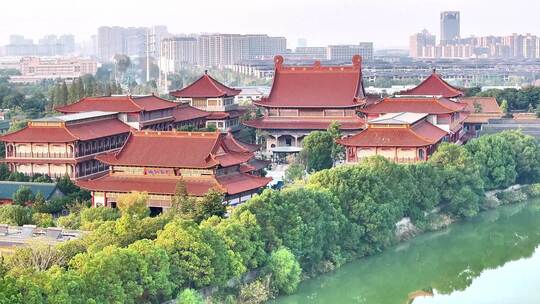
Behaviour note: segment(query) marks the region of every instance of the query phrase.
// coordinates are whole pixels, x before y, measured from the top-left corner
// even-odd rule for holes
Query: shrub
[[[510,204],[522,202],[526,200],[527,200],[527,196],[523,190],[519,189],[518,189],[514,191],[504,191],[497,194],[497,196],[502,203],[505,204]]]
[[[292,253],[287,248],[281,248],[271,253],[268,265],[268,271],[271,275],[272,280],[271,281],[272,286],[277,290],[286,294],[292,294],[296,289],[300,281],[301,269],[299,264]]]
[[[26,224],[30,224],[32,221],[32,212],[30,208],[17,205],[9,205],[0,207],[0,223],[5,224],[21,226]]]
[[[48,213],[34,213],[32,216],[32,221],[36,226],[44,228],[50,227],[54,227],[54,223],[52,215]]]
[[[239,304],[257,304],[264,303],[270,298],[271,294],[268,284],[268,280],[262,281],[264,280],[259,279],[248,284],[242,285],[239,290],[238,301]]]
[[[177,301],[175,302],[178,304],[204,304],[204,301],[202,297],[196,290],[188,288],[183,290],[178,297]]]
[[[528,197],[532,198],[536,198],[540,197],[540,184],[536,183],[538,184],[534,184],[528,185],[523,187],[524,192],[526,193]]]

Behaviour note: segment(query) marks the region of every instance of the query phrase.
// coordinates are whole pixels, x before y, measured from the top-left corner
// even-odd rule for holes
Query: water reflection
[[[298,293],[292,296],[280,298],[274,303],[407,303],[413,298],[418,298],[412,303],[444,303],[455,294],[467,289],[483,273],[501,272],[506,267],[499,267],[508,262],[523,259],[519,261],[527,264],[538,273],[540,263],[535,263],[538,258],[530,258],[540,242],[540,204],[532,202],[528,204],[506,207],[484,213],[475,219],[455,225],[445,231],[425,235],[376,256],[352,263],[335,272],[303,283]],[[490,281],[494,289],[491,294],[512,292],[498,287],[505,286],[506,282],[502,276],[501,281],[497,283]],[[512,279],[518,282],[529,279],[517,273]],[[480,303],[476,301],[466,302],[462,297],[460,303]],[[433,293],[435,297],[426,297]],[[540,296],[536,299],[540,302]]]

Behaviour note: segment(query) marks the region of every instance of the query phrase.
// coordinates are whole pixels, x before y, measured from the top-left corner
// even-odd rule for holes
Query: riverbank
[[[465,221],[459,221],[443,230],[425,233],[409,240],[395,245],[379,254],[353,261],[334,271],[302,282],[294,295],[280,297],[269,302],[275,304],[289,304],[306,303],[310,304],[335,303],[376,303],[380,304],[411,303],[457,303],[461,304],[496,303],[535,303],[540,301],[540,295],[533,290],[528,282],[537,282],[540,259],[540,252],[536,249],[540,243],[540,232],[537,227],[540,222],[540,200],[536,199],[520,203],[504,205],[482,212],[477,216]]]
[[[503,189],[492,190],[486,192],[484,200],[480,206],[482,211],[490,210],[505,205],[519,203],[523,202],[529,199],[533,199],[540,198],[540,184],[536,184],[524,185],[516,184]],[[428,232],[438,231],[446,228],[460,219],[445,213],[441,212],[442,208],[438,207],[431,211],[428,217],[428,222],[423,224],[419,227],[412,222],[409,218],[402,218],[396,225],[396,241],[399,242],[408,240],[423,233]]]

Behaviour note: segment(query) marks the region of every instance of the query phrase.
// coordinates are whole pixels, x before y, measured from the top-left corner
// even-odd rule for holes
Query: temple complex
[[[118,119],[138,130],[146,129],[161,130],[170,130],[176,127],[191,124],[197,126],[204,124],[207,113],[188,107],[182,107],[175,103],[158,97],[153,95],[142,96],[122,95],[112,95],[114,96],[91,97],[86,97],[72,104],[56,108],[57,111],[65,114],[76,113],[81,113],[91,111],[95,111],[118,112]]]
[[[467,135],[474,137],[478,136],[479,132],[481,131],[482,125],[487,124],[490,119],[500,119],[505,115],[499,106],[495,97],[467,97],[461,99],[461,102],[467,104],[465,109],[470,115],[465,119],[464,123],[464,127]]]
[[[463,126],[464,121],[469,114],[465,111],[466,104],[461,103],[444,97],[432,96],[421,96],[415,97],[403,96],[401,97],[391,97],[385,98],[366,107],[359,110],[368,121],[390,113],[400,113],[404,112],[413,113],[424,113],[429,115],[425,119],[448,133],[446,140],[452,142],[456,142],[460,140],[464,133]]]
[[[389,113],[368,121],[367,128],[359,133],[349,137],[345,137],[337,142],[346,147],[346,163],[356,163],[367,157],[378,155],[399,163],[413,163],[427,160],[429,156],[435,151],[437,144],[441,142],[449,133],[429,122],[429,114],[423,113]]]
[[[132,191],[143,191],[149,194],[148,207],[163,209],[170,208],[177,184],[184,183],[189,196],[202,197],[212,188],[225,194],[225,203],[233,206],[245,201],[265,187],[271,180],[258,173],[264,165],[254,160],[253,147],[244,145],[234,139],[230,133],[212,132],[186,132],[132,131],[124,146],[118,151],[98,156],[100,161],[110,166],[110,170],[107,175],[90,180],[78,181],[79,186],[92,192],[92,201],[94,206],[102,206],[115,207],[118,195]]]
[[[259,134],[263,134],[266,144],[265,149],[270,152],[277,153],[297,152],[301,150],[303,138],[311,132],[318,130],[326,130],[332,122],[338,122],[344,135],[357,133],[364,128],[365,121],[357,116],[356,112],[365,102],[365,95],[362,82],[361,58],[358,54],[352,58],[352,65],[336,66],[322,66],[318,60],[312,66],[284,66],[282,56],[274,57],[275,71],[272,88],[269,96],[253,103],[264,110],[263,117],[243,122],[247,126],[260,130]]]
[[[130,131],[130,126],[117,119],[118,113],[114,112],[106,112],[92,111],[53,117],[47,117],[30,121],[26,127],[20,130],[0,136],[0,140],[5,143],[5,153],[6,157],[3,161],[8,164],[10,171],[23,173],[31,176],[37,173],[47,175],[53,178],[61,177],[67,174],[70,178],[75,179],[87,178],[101,174],[108,170],[108,166],[96,160],[96,156],[102,153],[116,151],[123,145]]]
[[[205,71],[205,74],[189,85],[179,90],[170,92],[171,96],[175,97],[178,102],[189,105],[198,109],[205,111],[209,114],[206,118],[206,127],[214,127],[222,132],[232,132],[237,131],[240,127],[240,118],[244,112],[239,107],[234,98],[240,93],[240,90],[228,87],[213,78]]]

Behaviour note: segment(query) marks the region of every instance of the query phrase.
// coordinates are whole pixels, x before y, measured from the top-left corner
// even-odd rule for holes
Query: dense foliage
[[[529,86],[531,87],[525,87],[521,89],[509,88],[501,90],[502,89],[492,89],[482,92],[478,92],[476,96],[492,97],[496,97],[499,104],[502,104],[505,100],[509,111],[510,110],[527,110],[531,108],[535,108],[539,105],[540,101],[540,87]]]
[[[429,222],[433,210],[437,209],[454,218],[474,216],[484,204],[484,190],[506,187],[517,182],[538,182],[540,169],[538,146],[535,140],[518,132],[505,132],[473,140],[468,145],[442,144],[428,162],[401,166],[378,157],[368,159],[357,165],[340,167],[319,171],[281,191],[267,190],[237,208],[226,218],[215,203],[217,195],[210,193],[205,200],[188,201],[181,183],[177,188],[177,204],[167,213],[150,218],[145,206],[147,194],[131,193],[120,198],[119,209],[73,207],[79,210],[57,220],[57,224],[90,230],[84,237],[54,246],[34,246],[18,250],[0,265],[0,303],[160,303],[176,297],[180,303],[201,303],[202,299],[196,289],[212,286],[225,290],[249,271],[258,269],[259,279],[233,287],[240,303],[259,303],[278,293],[293,293],[302,276],[331,270],[351,259],[379,252],[395,241],[395,223],[404,217],[409,217],[422,228]],[[23,206],[0,207],[0,222],[9,217],[24,220],[32,217]],[[519,201],[519,197],[504,197],[509,201]],[[38,216],[45,223],[47,217]]]

